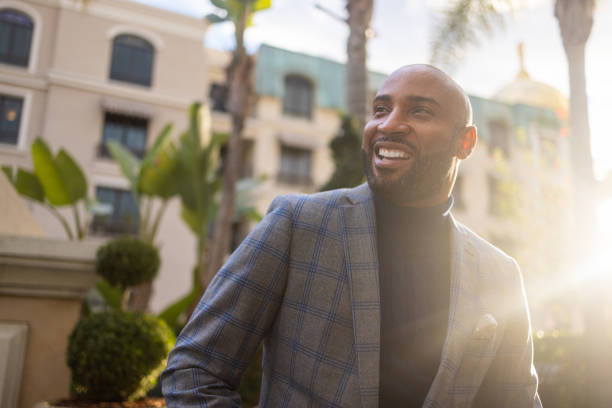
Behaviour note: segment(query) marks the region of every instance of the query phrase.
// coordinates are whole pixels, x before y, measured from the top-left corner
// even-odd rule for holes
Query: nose
[[[391,135],[397,133],[405,133],[410,132],[411,128],[410,124],[406,116],[402,114],[401,110],[395,108],[387,115],[382,119],[378,126],[379,131],[386,135]]]

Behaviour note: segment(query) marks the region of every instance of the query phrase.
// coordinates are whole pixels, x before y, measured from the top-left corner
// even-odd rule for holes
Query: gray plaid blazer
[[[162,377],[164,394],[169,407],[226,407],[241,406],[237,391],[242,375],[262,340],[264,345],[263,374],[260,407],[377,407],[379,384],[380,312],[375,216],[371,189],[365,184],[358,187],[309,195],[287,196],[275,198],[268,213],[218,272],[206,291],[187,325],[179,336]],[[537,376],[532,363],[533,352],[528,310],[521,275],[515,261],[453,220],[452,225],[452,263],[449,324],[439,369],[424,403],[425,407],[541,407],[537,391]]]

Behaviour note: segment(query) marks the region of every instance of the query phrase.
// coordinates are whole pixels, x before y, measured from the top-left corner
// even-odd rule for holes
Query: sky
[[[518,43],[524,42],[525,66],[532,79],[552,85],[567,96],[569,92],[567,64],[556,19],[553,14],[553,0],[516,0],[517,7],[506,14],[504,27],[495,29],[492,34],[482,35],[478,46],[469,46],[463,58],[450,68],[451,74],[470,94],[483,97],[491,97],[500,89],[514,79],[519,70]],[[247,30],[246,40],[249,50],[253,52],[263,43],[327,58],[342,62],[346,60],[346,40],[348,33],[347,26],[314,7],[319,3],[341,16],[345,16],[345,0],[272,0],[272,8],[255,15],[254,26]],[[451,2],[443,0],[374,0],[375,5],[372,25],[376,35],[368,42],[368,69],[388,74],[400,66],[411,63],[428,63],[430,58],[430,44],[435,32],[436,23],[441,17],[441,10]],[[612,38],[612,0],[599,0],[592,32],[586,50],[587,89],[592,137],[592,148],[596,174],[601,178],[612,171],[612,137],[607,119],[612,112],[612,50],[609,43]],[[201,18],[215,9],[207,0],[137,0],[142,3]],[[205,42],[208,47],[230,50],[234,44],[231,24],[220,24],[209,28]]]

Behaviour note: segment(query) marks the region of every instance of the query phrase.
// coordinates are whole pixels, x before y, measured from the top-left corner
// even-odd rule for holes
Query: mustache
[[[417,152],[417,146],[409,141],[408,141],[401,135],[383,135],[373,140],[370,144],[370,151],[374,151],[374,144],[381,142],[392,142],[405,145],[412,149],[415,152]]]

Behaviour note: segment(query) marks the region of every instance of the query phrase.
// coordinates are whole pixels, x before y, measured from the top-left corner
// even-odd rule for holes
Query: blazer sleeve
[[[174,348],[169,355],[167,367],[162,376],[162,388],[168,407],[240,407],[240,397],[237,391],[243,373],[254,355],[259,344],[274,322],[285,288],[292,226],[290,203],[287,199],[279,197],[273,201],[267,214],[242,243],[215,276],[206,290],[190,319],[178,337]]]
[[[542,406],[537,390],[538,378],[533,362],[533,344],[528,306],[522,277],[517,263],[511,258],[512,264],[510,268],[512,273],[507,281],[507,287],[503,289],[505,295],[500,297],[503,301],[503,305],[506,324],[500,345],[485,377],[474,402],[474,407],[519,408],[541,408]]]

